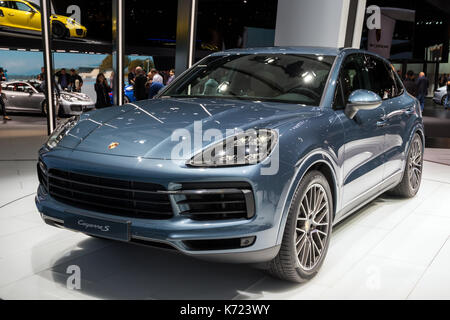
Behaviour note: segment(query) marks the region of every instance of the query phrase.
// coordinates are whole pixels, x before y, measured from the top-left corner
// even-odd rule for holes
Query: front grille
[[[182,189],[185,193],[176,201],[180,209],[180,214],[188,217],[194,220],[213,220],[249,218],[253,217],[254,213],[254,203],[253,194],[251,190],[251,186],[247,183],[237,182],[227,182],[225,183],[182,183]],[[189,193],[189,189],[194,192]]]
[[[72,111],[77,112],[81,112],[82,110],[82,106],[80,105],[72,105],[70,106],[71,110]]]
[[[38,173],[41,183],[46,189],[50,196],[59,201],[78,208],[111,214],[130,217],[154,219],[170,219],[173,215],[168,195],[164,192],[165,190],[163,186],[157,184],[107,178],[82,174],[55,169],[51,169],[46,172],[44,164],[38,166]]]
[[[251,185],[245,182],[197,183],[181,183],[181,190],[167,191],[162,185],[144,182],[107,178],[56,169],[47,169],[43,161],[38,162],[38,176],[41,184],[50,196],[63,203],[82,209],[122,216],[149,219],[170,219],[173,215],[170,197],[175,201],[180,215],[195,220],[251,219],[255,213],[255,204]]]

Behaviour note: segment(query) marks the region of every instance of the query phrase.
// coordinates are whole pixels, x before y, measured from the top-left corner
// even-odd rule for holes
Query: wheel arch
[[[329,184],[332,195],[333,207],[333,220],[336,215],[338,205],[340,197],[340,194],[336,166],[331,156],[321,149],[320,151],[314,151],[312,154],[308,155],[299,161],[300,165],[299,165],[292,183],[289,188],[289,192],[283,208],[281,220],[279,227],[276,244],[280,244],[282,239],[284,230],[286,225],[287,218],[294,194],[303,178],[309,171],[317,170],[323,174]]]

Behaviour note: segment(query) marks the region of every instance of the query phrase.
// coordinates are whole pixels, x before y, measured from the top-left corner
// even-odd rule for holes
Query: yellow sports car
[[[21,0],[14,0],[4,1],[0,0],[0,28],[5,29],[10,29],[33,32],[41,32],[41,10],[40,6],[32,2]],[[82,38],[86,37],[87,29],[72,18],[60,15],[53,14],[51,17],[51,27],[54,38],[65,38],[67,37]]]

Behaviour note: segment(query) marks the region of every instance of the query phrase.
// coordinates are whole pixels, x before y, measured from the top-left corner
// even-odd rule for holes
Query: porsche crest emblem
[[[113,143],[109,144],[108,149],[110,149],[110,150],[115,148],[120,144],[117,142],[111,142]]]

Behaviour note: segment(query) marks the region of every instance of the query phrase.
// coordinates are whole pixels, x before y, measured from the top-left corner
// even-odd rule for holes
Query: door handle
[[[384,127],[388,125],[388,119],[387,119],[383,117],[384,118],[382,118],[376,122],[377,127]]]
[[[410,115],[415,114],[416,110],[415,112],[415,107],[413,106],[411,106],[409,107],[404,110],[405,112],[405,114]]]

